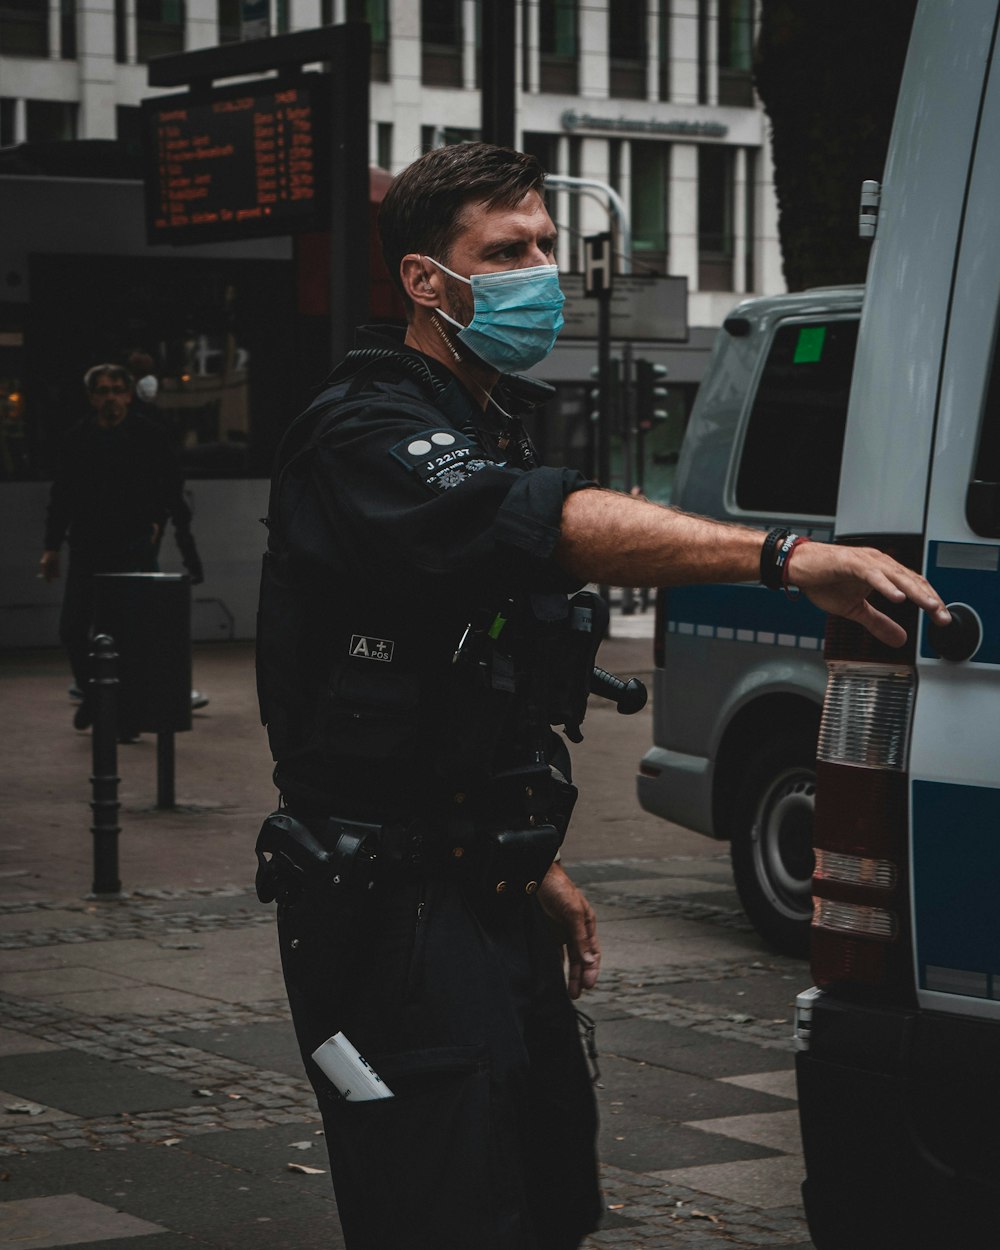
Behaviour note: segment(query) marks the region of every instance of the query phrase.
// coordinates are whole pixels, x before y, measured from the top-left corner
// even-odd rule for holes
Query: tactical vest
[[[426,409],[429,424],[441,425],[443,411],[435,402],[447,388],[418,356],[378,349],[349,354],[329,386],[289,428],[279,449],[268,511],[268,548],[263,561],[257,632],[257,680],[261,719],[267,727],[272,754],[279,763],[312,754],[341,761],[395,761],[406,744],[423,738],[436,745],[431,770],[445,784],[486,778],[516,750],[523,760],[537,762],[551,752],[551,724],[567,724],[569,736],[576,741],[601,626],[580,626],[580,612],[564,595],[485,598],[474,606],[445,604],[426,618],[401,621],[399,606],[387,592],[382,619],[376,587],[371,590],[372,618],[387,621],[381,633],[354,637],[343,585],[351,575],[323,510],[314,506],[306,487],[311,458],[320,443],[343,421],[373,402],[373,383],[404,401],[411,412]],[[513,441],[525,468],[535,467],[534,451],[523,432]],[[381,664],[367,652],[383,643],[398,648],[391,664]],[[400,631],[406,628],[405,647],[400,649]],[[406,650],[420,662],[407,663]],[[463,431],[478,441],[478,430]]]

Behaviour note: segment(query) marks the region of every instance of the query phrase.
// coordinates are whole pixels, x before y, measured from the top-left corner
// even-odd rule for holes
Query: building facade
[[[637,386],[620,385],[613,415],[610,483],[669,502],[681,437],[718,326],[741,295],[783,291],[766,119],[750,80],[757,0],[508,0],[516,47],[516,140],[558,178],[549,193],[569,303],[566,328],[551,356],[533,372],[557,388],[534,432],[543,456],[596,473],[599,446],[592,377],[597,358],[594,301],[582,298],[583,239],[613,228],[616,294],[627,315],[611,318],[614,375],[624,384],[660,365],[669,371],[654,421],[637,420]],[[1,558],[0,641],[54,636],[58,597],[33,576],[49,475],[59,435],[81,408],[79,379],[86,365],[140,346],[154,355],[161,381],[159,405],[179,429],[186,472],[200,510],[198,523],[218,544],[210,562],[218,581],[196,600],[196,637],[252,633],[256,529],[272,448],[292,415],[329,365],[325,329],[304,298],[308,262],[298,240],[287,236],[207,247],[153,247],[145,236],[141,183],[136,178],[24,177],[17,161],[0,161],[0,525],[24,539]],[[72,139],[121,141],[122,150],[140,146],[139,103],[148,96],[147,63],[155,56],[240,40],[251,20],[277,34],[359,19],[371,26],[370,160],[394,173],[430,147],[479,137],[481,40],[479,0],[0,0],[0,149],[0,158]],[[628,226],[609,213],[609,188]]]

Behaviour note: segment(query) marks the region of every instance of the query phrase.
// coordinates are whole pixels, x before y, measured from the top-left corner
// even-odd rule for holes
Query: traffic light
[[[666,419],[669,415],[665,406],[668,393],[667,388],[662,384],[668,373],[667,367],[638,357],[635,362],[636,376],[636,418],[638,426],[641,430],[651,430],[655,421]]]
[[[609,394],[606,398],[606,409],[613,428],[617,428],[620,421],[621,399],[621,361],[613,357],[609,362],[608,379]],[[600,370],[598,366],[593,366],[589,372],[593,381],[588,390],[589,419],[595,424],[600,421],[601,411]]]

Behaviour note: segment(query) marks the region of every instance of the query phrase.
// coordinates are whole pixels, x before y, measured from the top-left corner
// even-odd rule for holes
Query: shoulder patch
[[[492,463],[483,458],[482,452],[465,434],[454,429],[441,427],[418,432],[394,445],[389,453],[408,470],[415,473],[432,492],[439,493],[458,486],[472,474]]]

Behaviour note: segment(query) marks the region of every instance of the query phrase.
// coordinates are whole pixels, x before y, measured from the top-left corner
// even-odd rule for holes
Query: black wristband
[[[769,530],[762,545],[760,559],[760,580],[765,587],[774,590],[782,590],[784,583],[784,570],[787,559],[800,536],[792,531],[779,527]]]

